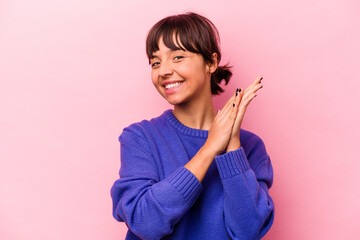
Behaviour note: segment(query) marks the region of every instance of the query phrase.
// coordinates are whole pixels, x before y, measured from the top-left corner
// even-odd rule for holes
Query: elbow
[[[255,240],[263,238],[265,235],[270,229],[272,225],[274,219],[274,215],[272,210],[267,218],[260,220],[256,222],[252,225],[253,227],[248,229],[246,234],[247,238],[245,239],[253,239]]]
[[[273,206],[264,211],[260,212],[245,220],[237,230],[233,231],[232,230],[228,228],[228,232],[230,239],[253,239],[255,240],[263,238],[265,234],[269,231],[273,223],[274,219],[274,210]]]
[[[275,210],[276,209],[272,208],[268,215],[264,220],[262,224],[259,229],[261,230],[258,233],[258,239],[262,238],[270,229],[274,221],[274,216]]]
[[[137,208],[135,208],[131,211],[124,213],[124,218],[121,218],[127,225],[130,232],[140,238],[140,239],[155,240],[161,239],[168,235],[172,233],[173,227],[169,222],[165,221],[163,217],[152,214],[150,212],[136,211]]]
[[[236,227],[231,227],[228,225],[226,225],[227,230],[229,238],[230,239],[234,240],[247,239],[257,240],[262,238],[269,230],[272,225],[274,218],[274,214],[272,210],[269,215],[265,219],[263,218],[259,215],[258,216],[251,219],[247,219],[244,224],[241,224]]]
[[[170,234],[165,231],[167,229],[164,225],[158,226],[160,225],[154,224],[154,221],[149,221],[149,219],[145,219],[144,217],[138,216],[134,213],[123,214],[125,213],[121,211],[115,210],[114,210],[113,215],[116,220],[120,222],[125,222],[130,232],[141,239],[153,240],[161,239],[168,234]]]
[[[261,239],[270,229],[274,221],[275,208],[274,203],[271,197],[269,195],[266,201],[262,204],[259,205],[258,210],[258,215],[257,213],[258,219],[257,224],[253,224],[258,227],[256,227],[256,237],[252,238],[254,239]]]
[[[162,238],[171,233],[165,232],[163,226],[158,226],[153,224],[153,222],[149,221],[143,221],[140,223],[132,223],[128,225],[130,231],[135,235],[141,239],[154,240],[162,239]]]

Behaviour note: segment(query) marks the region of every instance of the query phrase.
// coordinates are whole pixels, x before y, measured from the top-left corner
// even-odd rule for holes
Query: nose
[[[172,63],[168,63],[165,61],[163,62],[162,62],[160,66],[160,70],[159,73],[161,77],[166,77],[172,74],[173,72],[173,68],[171,64]]]

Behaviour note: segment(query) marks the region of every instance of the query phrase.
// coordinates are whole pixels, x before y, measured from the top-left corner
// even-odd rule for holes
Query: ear
[[[207,65],[207,69],[208,73],[212,74],[216,70],[218,66],[217,61],[217,53],[213,53],[212,55],[213,63],[208,63]]]

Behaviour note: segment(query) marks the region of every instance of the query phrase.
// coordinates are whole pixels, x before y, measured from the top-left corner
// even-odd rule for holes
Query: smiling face
[[[172,50],[164,44],[161,37],[159,40],[159,50],[153,53],[150,59],[150,64],[152,69],[151,74],[152,82],[157,90],[170,104],[175,105],[185,104],[196,99],[211,97],[210,77],[213,70],[212,64],[206,64],[202,56],[202,55],[188,51],[178,50]]]

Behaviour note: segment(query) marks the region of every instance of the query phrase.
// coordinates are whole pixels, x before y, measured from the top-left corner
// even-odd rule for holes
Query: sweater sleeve
[[[159,178],[158,167],[151,153],[149,144],[141,137],[125,129],[119,138],[121,145],[121,159],[120,178],[113,185],[111,189],[111,195],[113,202],[113,215],[116,220],[125,222],[130,231],[142,239],[160,239],[167,235],[171,234],[175,225],[191,207],[199,195],[202,189],[201,183],[197,179],[190,171],[183,167],[177,168],[173,173],[161,180]]]
[[[272,199],[269,194],[269,188],[271,187],[273,179],[273,171],[270,159],[266,152],[264,142],[259,138],[247,157],[243,147],[216,157],[215,159],[223,186],[224,192],[224,221],[228,234],[231,239],[259,239],[264,236],[266,232],[270,229],[274,219],[274,204]],[[254,168],[250,168],[249,161],[253,160],[258,163]]]

